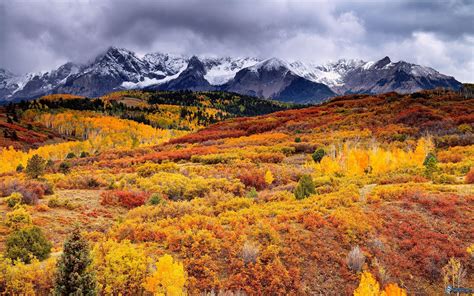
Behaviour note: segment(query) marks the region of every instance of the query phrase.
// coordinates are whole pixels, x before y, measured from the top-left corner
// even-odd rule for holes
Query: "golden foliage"
[[[265,182],[269,185],[273,183],[274,179],[272,172],[269,170],[267,170],[264,177],[265,178]]]
[[[379,284],[376,279],[375,279],[371,273],[366,271],[362,273],[361,278],[359,285],[356,289],[353,294],[355,296],[379,296],[380,294],[380,288]]]
[[[182,263],[174,261],[170,255],[166,254],[159,258],[159,259],[155,266],[156,270],[152,274],[152,275],[146,278],[144,285],[145,289],[155,295],[180,296],[186,295],[184,290],[184,286],[186,282],[186,276],[183,265]]]
[[[119,242],[112,240],[98,242],[93,249],[92,253],[93,263],[93,268],[97,273],[97,281],[99,292],[109,295],[118,295],[126,291],[132,295],[137,295],[141,293],[142,289],[142,285],[147,275],[147,269],[149,261],[143,249],[139,246],[134,245],[129,241]]]

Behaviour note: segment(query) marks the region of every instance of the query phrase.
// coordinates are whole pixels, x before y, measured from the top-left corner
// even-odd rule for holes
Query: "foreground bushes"
[[[12,229],[19,229],[28,226],[32,223],[32,220],[30,215],[28,211],[22,206],[16,206],[14,210],[10,212],[7,213],[5,217],[5,225],[11,228]]]
[[[3,295],[50,295],[54,285],[55,265],[55,258],[50,258],[41,262],[34,257],[28,265],[21,261],[17,261],[13,262],[11,259],[0,256],[0,288]]]

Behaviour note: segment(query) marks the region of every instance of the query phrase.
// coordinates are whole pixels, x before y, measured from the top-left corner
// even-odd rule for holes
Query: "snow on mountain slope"
[[[261,61],[255,58],[233,58],[229,57],[221,58],[205,58],[204,56],[203,60],[204,66],[205,64],[206,73],[204,77],[210,84],[215,85],[221,85],[226,83],[235,77],[235,74],[239,71],[244,68],[250,67]]]
[[[359,67],[365,63],[364,61],[360,60],[351,60],[341,59],[340,61],[328,63],[324,65],[317,65],[313,63],[305,63],[298,61],[292,62],[290,65],[290,69],[296,74],[311,81],[325,84],[331,87],[339,86],[343,84],[343,79],[345,74],[350,71]]]
[[[248,68],[252,71],[255,72],[259,72],[260,70],[269,71],[278,71],[282,69],[291,70],[291,67],[289,63],[281,59],[277,58],[272,58],[265,60],[258,63]]]
[[[131,89],[144,88],[153,85],[159,85],[170,81],[177,78],[187,67],[187,65],[183,64],[182,68],[178,70],[175,74],[169,76],[165,76],[165,77],[161,79],[151,78],[146,77],[142,80],[138,82],[134,82],[126,81],[121,84],[121,86],[127,89]],[[157,71],[153,72],[157,74]]]
[[[143,58],[143,60],[148,63],[150,67],[150,71],[159,74],[167,76],[174,75],[185,68],[190,58],[182,55],[165,54],[157,52],[158,53],[154,53],[146,54]]]
[[[133,52],[121,48],[111,47],[103,54],[98,56],[94,62],[84,69],[83,74],[93,73],[93,74],[118,76],[125,78],[132,81],[134,80],[138,81],[145,73],[145,75],[149,73],[149,68],[147,63],[139,58]]]

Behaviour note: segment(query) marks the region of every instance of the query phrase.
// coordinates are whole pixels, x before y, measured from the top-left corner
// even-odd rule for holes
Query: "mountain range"
[[[106,51],[99,55],[92,61],[83,65],[69,62],[52,71],[41,73],[30,73],[23,75],[16,75],[4,69],[0,69],[0,101],[16,101],[24,99],[32,99],[46,94],[57,93],[66,93],[94,97],[100,96],[112,91],[128,89],[165,90],[220,90],[288,102],[303,103],[317,103],[338,95],[360,93],[374,94],[392,91],[407,93],[440,87],[458,89],[463,85],[453,77],[442,74],[431,68],[402,61],[392,62],[388,56],[378,61],[368,61],[343,59],[323,65],[299,62],[289,62],[276,58],[262,59],[256,58],[206,57],[175,55],[160,53],[151,53],[140,57],[133,52],[122,48],[111,47]]]

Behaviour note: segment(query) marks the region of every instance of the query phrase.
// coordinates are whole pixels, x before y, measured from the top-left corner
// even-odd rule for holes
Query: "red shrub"
[[[469,172],[467,174],[465,178],[465,182],[468,184],[474,184],[474,167],[472,168],[471,168]]]
[[[267,185],[264,178],[264,173],[260,171],[256,170],[246,170],[241,172],[238,176],[238,178],[247,188],[253,187],[257,190],[261,190],[265,188]]]
[[[102,198],[101,203],[103,205],[108,205],[121,206],[125,207],[129,209],[143,205],[149,197],[150,195],[149,193],[145,192],[124,191],[120,190],[112,190],[110,191],[104,191],[101,195]]]

